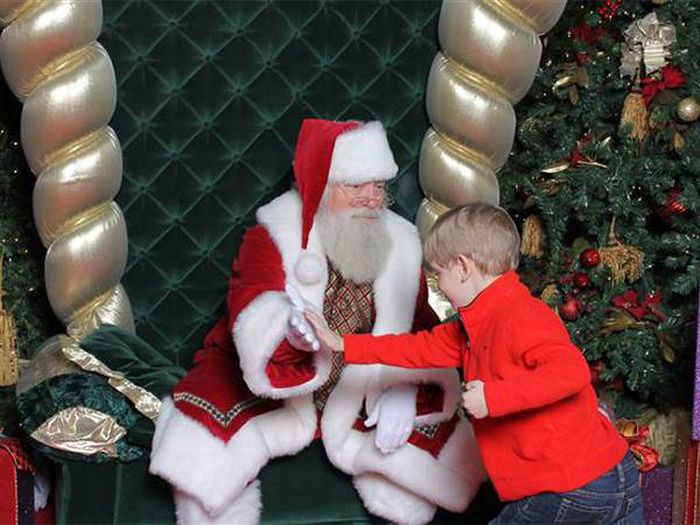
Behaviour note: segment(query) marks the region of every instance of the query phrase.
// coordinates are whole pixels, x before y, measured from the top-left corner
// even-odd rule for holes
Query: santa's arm
[[[330,355],[325,352],[310,353],[294,348],[286,339],[292,304],[284,289],[286,278],[280,253],[264,227],[256,226],[246,233],[233,269],[227,300],[229,315],[229,330],[233,337],[245,381],[252,392],[261,396],[276,398],[285,398],[314,391],[326,381],[330,371]]]

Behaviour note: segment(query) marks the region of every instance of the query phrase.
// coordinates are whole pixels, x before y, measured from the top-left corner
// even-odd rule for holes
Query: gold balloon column
[[[45,263],[45,280],[48,297],[54,312],[67,327],[67,333],[80,339],[103,323],[116,324],[130,331],[134,329],[130,301],[120,282],[127,261],[127,234],[123,214],[113,199],[120,188],[122,173],[121,146],[115,133],[108,125],[116,105],[115,74],[108,53],[96,40],[102,28],[102,0],[1,0],[0,5],[0,22],[4,28],[0,37],[0,64],[9,87],[24,104],[21,119],[21,142],[29,167],[37,178],[33,199],[34,218],[40,238],[47,248]]]
[[[495,173],[506,163],[513,144],[516,121],[513,105],[527,93],[534,79],[542,52],[539,35],[548,31],[558,21],[567,0],[443,0],[439,21],[439,39],[441,48],[433,62],[427,84],[427,110],[432,126],[426,134],[422,145],[419,167],[420,184],[426,196],[418,210],[417,225],[423,237],[440,214],[453,207],[475,201],[483,201],[495,204],[499,203],[499,188]]]

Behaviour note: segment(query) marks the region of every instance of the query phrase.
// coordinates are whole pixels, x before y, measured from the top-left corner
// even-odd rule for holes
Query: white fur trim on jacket
[[[260,522],[261,507],[260,482],[256,480],[247,486],[239,496],[218,515],[212,515],[206,512],[197,500],[182,492],[175,490],[174,497],[177,525],[207,525],[211,524],[226,525],[256,525]]]
[[[203,426],[177,409],[170,398],[164,398],[153,439],[149,472],[165,479],[177,490],[193,497],[208,515],[218,516],[228,508],[242,493],[248,484],[257,477],[259,471],[271,458],[294,454],[307,446],[312,440],[316,430],[317,418],[312,396],[300,396],[285,401],[283,408],[258,416],[249,421],[226,443],[212,434]]]
[[[368,473],[353,477],[353,483],[367,510],[373,514],[389,521],[403,525],[423,525],[432,520],[436,511],[436,506],[424,499],[404,489],[393,483],[380,474]]]
[[[357,128],[342,134],[336,138],[329,170],[329,180],[336,183],[353,184],[359,184],[374,181],[391,179],[396,176],[398,169],[383,126],[378,120],[364,124]]]
[[[409,444],[388,455],[381,453],[374,444],[374,433],[364,436],[353,436],[353,440],[362,441],[355,445],[359,450],[353,467],[358,473],[371,472],[383,475],[389,481],[439,506],[454,512],[460,512],[466,509],[487,477],[471,427],[465,420],[460,420],[437,459],[420,449]]]
[[[331,367],[331,354],[326,351],[320,351],[313,354],[316,373],[312,379],[302,384],[292,387],[277,388],[272,385],[266,372],[266,367],[271,357],[285,338],[288,328],[288,321],[292,308],[289,298],[283,292],[269,291],[261,294],[245,307],[234,322],[232,335],[240,360],[240,364],[246,384],[255,395],[274,398],[286,398],[312,392],[324,384],[328,378]]]

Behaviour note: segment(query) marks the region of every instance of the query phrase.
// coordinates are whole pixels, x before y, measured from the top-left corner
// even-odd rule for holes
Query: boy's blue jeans
[[[628,451],[622,461],[600,477],[580,488],[569,492],[559,493],[544,493],[524,498],[506,505],[501,512],[490,524],[496,525],[515,524],[599,524],[641,525],[644,523],[639,474],[631,455]]]

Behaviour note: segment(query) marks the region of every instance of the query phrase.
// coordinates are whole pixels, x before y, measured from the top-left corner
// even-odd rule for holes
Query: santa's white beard
[[[385,221],[385,210],[367,209],[357,209],[345,212],[332,212],[322,209],[317,214],[316,223],[325,252],[330,261],[343,277],[357,284],[373,282],[384,269],[391,246],[391,241]]]

